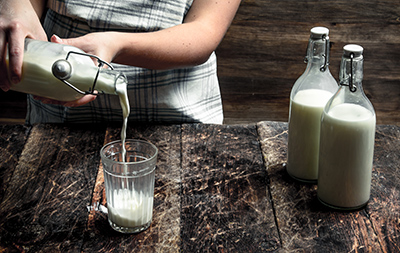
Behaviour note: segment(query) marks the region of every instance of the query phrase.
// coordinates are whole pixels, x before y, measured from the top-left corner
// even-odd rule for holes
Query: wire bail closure
[[[77,92],[82,95],[98,95],[98,93],[94,93],[97,80],[99,76],[100,72],[104,65],[106,65],[112,70],[114,69],[111,64],[107,62],[102,60],[98,57],[94,55],[83,53],[73,51],[69,51],[65,59],[60,59],[53,63],[52,68],[52,72],[55,77],[71,88]],[[98,61],[98,68],[92,87],[87,91],[83,91],[79,89],[67,81],[72,75],[72,67],[68,59],[71,54],[75,54],[89,57],[94,58]]]
[[[357,88],[354,83],[353,76],[354,76],[353,73],[353,65],[354,53],[350,53],[350,66],[351,70],[350,79],[349,87],[351,92],[355,92],[357,89]]]
[[[329,64],[327,54],[329,53],[327,53],[329,49],[329,45],[328,40],[329,42],[329,38],[325,33],[322,37],[322,41],[326,42],[325,43],[325,53],[321,55],[324,57],[324,64],[320,67],[320,71],[323,72],[327,69],[327,67]]]
[[[353,72],[353,62],[354,56],[355,56],[353,52],[352,51],[349,55],[350,59],[350,69],[349,84],[341,83],[340,84],[344,86],[349,86],[349,90],[352,92],[356,92],[357,90],[357,88],[355,84],[354,85],[353,75],[354,77]]]
[[[325,42],[325,53],[321,55],[324,57],[324,64],[320,67],[320,71],[323,72],[327,69],[327,67],[329,64],[328,60],[327,53],[329,49],[329,45],[328,40],[329,42],[329,37],[325,34],[323,34],[321,39]],[[309,61],[308,57],[307,56],[308,52],[308,48],[307,47],[306,56],[304,58],[304,63],[308,63]]]

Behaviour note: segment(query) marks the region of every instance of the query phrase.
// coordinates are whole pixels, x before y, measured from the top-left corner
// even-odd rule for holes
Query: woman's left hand
[[[90,33],[86,35],[80,37],[65,39],[63,39],[54,34],[51,38],[51,42],[73,46],[78,48],[84,51],[85,53],[97,56],[102,60],[111,63],[116,53],[113,49],[113,39],[113,35],[112,37],[113,32],[100,32],[98,33]]]

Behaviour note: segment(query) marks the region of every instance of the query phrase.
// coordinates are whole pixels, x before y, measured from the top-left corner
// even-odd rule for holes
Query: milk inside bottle
[[[340,88],[333,98],[328,102],[322,114],[320,143],[318,185],[317,194],[320,201],[324,204],[332,208],[349,210],[356,209],[365,206],[369,199],[373,161],[374,142],[375,134],[376,116],[372,105],[363,92],[361,83],[363,66],[362,47],[357,45],[345,45],[340,70]]]
[[[117,85],[122,87],[127,85],[127,81],[124,75],[117,71],[113,70],[110,64],[107,69],[102,66],[107,63],[103,61],[95,56],[86,54],[81,50],[72,46],[49,42],[29,39],[25,39],[24,55],[22,69],[22,76],[20,82],[11,86],[10,89],[15,91],[22,92],[61,101],[73,101],[80,98],[86,94],[93,94],[94,90],[98,93],[112,94],[117,95]],[[92,59],[96,57],[100,64],[97,67]],[[8,64],[8,57],[6,61]]]
[[[122,162],[126,161],[126,151],[125,144],[127,127],[130,110],[129,101],[127,91],[127,81],[124,75],[118,71],[114,71],[111,65],[92,55],[87,54],[78,48],[62,44],[26,39],[22,70],[22,75],[21,82],[11,86],[11,90],[22,92],[61,101],[73,101],[87,94],[99,94],[103,93],[117,95],[119,96],[123,117],[123,122],[120,136],[122,144],[121,152]],[[145,223],[152,219],[152,206],[153,196],[143,196],[142,193],[134,191],[126,180],[121,180],[122,189],[114,193],[114,206],[109,205],[109,217],[116,223],[122,226],[135,226],[139,223]],[[93,58],[97,59],[99,66],[95,65]],[[125,174],[128,174],[125,166]],[[104,68],[105,64],[108,68]]]
[[[309,42],[307,49],[307,67],[305,71],[295,83],[292,89],[290,96],[289,128],[288,135],[288,151],[287,172],[294,178],[300,181],[309,182],[316,182],[318,175],[318,158],[319,146],[320,124],[321,115],[324,107],[337,89],[337,83],[329,71],[329,29],[322,27],[314,27],[311,31]]]

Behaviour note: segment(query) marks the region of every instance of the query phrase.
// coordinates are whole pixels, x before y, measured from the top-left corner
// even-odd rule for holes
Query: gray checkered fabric
[[[116,64],[112,64],[116,70],[124,73],[128,80],[128,93],[131,109],[129,121],[148,122],[181,123],[185,122],[222,123],[223,118],[222,105],[216,69],[216,57],[213,53],[208,61],[201,65],[193,67],[158,71]],[[49,9],[45,18],[44,27],[48,35],[56,34],[62,38],[68,38],[80,36],[90,32],[112,31],[135,32],[151,32],[181,24],[193,1],[191,0],[49,0],[48,5]],[[100,95],[92,102],[86,105],[74,108],[43,104],[28,95],[28,107],[27,122],[31,124],[38,123],[92,123],[118,121],[122,121],[122,112],[117,95]]]

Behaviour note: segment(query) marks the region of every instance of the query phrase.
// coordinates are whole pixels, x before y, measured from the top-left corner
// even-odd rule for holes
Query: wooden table
[[[400,127],[381,125],[377,127],[371,198],[367,207],[360,211],[346,212],[332,211],[322,206],[316,199],[316,186],[293,181],[285,171],[287,131],[287,123],[261,122],[248,125],[208,125],[200,124],[136,126],[130,125],[127,136],[149,140],[158,146],[160,152],[157,167],[153,222],[148,230],[134,235],[124,235],[113,231],[108,224],[106,214],[101,211],[106,203],[99,151],[103,144],[119,138],[120,126],[88,126],[38,125],[31,127],[20,125],[1,125],[0,131],[0,252],[179,252],[264,252],[268,251],[289,252],[297,251],[314,252],[400,252]]]

